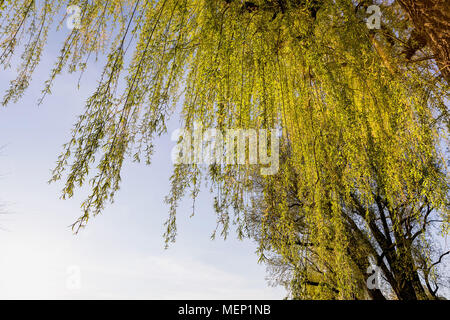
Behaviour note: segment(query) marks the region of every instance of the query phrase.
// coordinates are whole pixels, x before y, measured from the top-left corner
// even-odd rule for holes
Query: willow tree
[[[18,100],[25,90],[40,59],[54,18],[60,19],[67,5],[79,5],[80,24],[69,33],[43,90],[43,97],[50,92],[54,81],[63,70],[83,73],[93,56],[104,54],[106,62],[97,86],[89,98],[53,173],[51,181],[64,180],[63,197],[69,197],[89,179],[91,193],[82,206],[83,214],[73,225],[75,232],[87,224],[89,218],[99,213],[119,189],[121,167],[126,157],[150,163],[154,138],[166,132],[166,123],[180,101],[183,126],[188,130],[194,129],[194,123],[201,123],[204,129],[226,130],[230,128],[257,129],[281,128],[283,159],[276,175],[261,175],[260,164],[176,164],[171,179],[172,188],[167,199],[170,209],[165,236],[167,244],[175,240],[177,205],[188,190],[195,199],[205,178],[216,192],[214,207],[224,237],[232,223],[236,224],[239,236],[253,236],[259,240],[261,259],[269,251],[292,268],[289,287],[294,298],[343,299],[367,297],[385,298],[380,290],[368,290],[361,272],[371,261],[380,267],[393,293],[400,299],[419,299],[437,296],[435,265],[446,256],[436,252],[436,240],[429,235],[447,234],[449,222],[448,178],[441,146],[446,143],[449,120],[446,103],[448,86],[429,47],[416,44],[414,23],[402,6],[408,2],[379,1],[383,20],[379,29],[368,28],[366,10],[372,1],[328,0],[181,0],[21,1],[1,1],[0,62],[6,66],[18,48],[22,49],[20,71],[3,98],[3,104]]]

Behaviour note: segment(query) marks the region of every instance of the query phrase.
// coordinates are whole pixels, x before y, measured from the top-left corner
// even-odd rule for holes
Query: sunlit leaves
[[[154,137],[165,132],[167,121],[180,101],[183,124],[188,130],[199,120],[205,129],[250,128],[282,128],[285,158],[276,177],[260,177],[253,166],[212,166],[204,170],[199,166],[177,165],[171,178],[172,188],[167,200],[171,209],[165,236],[168,243],[175,240],[177,205],[190,188],[192,198],[197,196],[203,179],[208,180],[215,195],[215,207],[223,236],[234,221],[240,236],[246,236],[256,220],[261,257],[268,252],[277,254],[294,266],[291,291],[295,297],[334,298],[351,298],[360,293],[363,279],[350,255],[375,256],[380,248],[371,246],[368,224],[372,221],[375,198],[380,197],[391,210],[390,226],[397,235],[403,231],[404,219],[410,219],[416,228],[427,220],[420,209],[426,202],[436,214],[448,222],[448,185],[446,168],[440,149],[448,119],[446,103],[448,85],[435,75],[435,66],[427,59],[410,65],[402,59],[400,53],[410,27],[403,17],[399,19],[399,6],[388,1],[382,3],[383,17],[381,30],[370,30],[366,27],[364,12],[351,0],[298,1],[168,0],[36,1],[24,0],[4,3],[1,13],[0,63],[7,67],[12,56],[22,42],[23,51],[17,79],[12,81],[3,102],[14,101],[23,94],[40,59],[51,22],[60,19],[67,5],[78,5],[81,9],[81,28],[70,30],[43,90],[43,96],[51,92],[52,83],[63,70],[84,72],[93,58],[105,54],[105,64],[98,85],[86,103],[85,113],[80,117],[53,173],[52,181],[64,179],[63,197],[71,197],[76,189],[89,181],[91,193],[82,206],[84,215],[73,225],[75,229],[85,226],[90,216],[98,214],[119,188],[121,168],[126,157],[150,163]],[[353,235],[348,231],[352,222],[361,226],[361,234]],[[315,244],[314,256],[299,243]],[[358,248],[351,247],[353,238],[360,240]],[[293,206],[289,199],[301,199],[302,203]],[[357,213],[345,214],[347,208],[357,208]],[[30,38],[23,42],[24,33]]]

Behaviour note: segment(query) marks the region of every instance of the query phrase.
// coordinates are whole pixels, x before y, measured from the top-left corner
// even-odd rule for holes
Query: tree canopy
[[[172,188],[167,198],[170,209],[165,237],[168,244],[176,238],[176,207],[188,190],[195,199],[205,178],[216,192],[214,206],[224,237],[233,222],[242,237],[251,236],[259,242],[261,258],[283,274],[279,280],[287,285],[292,297],[328,299],[376,298],[421,299],[437,297],[439,279],[436,267],[446,255],[437,248],[436,236],[449,232],[449,185],[444,148],[448,143],[448,47],[439,40],[448,39],[448,21],[442,20],[446,11],[430,22],[423,19],[420,4],[427,3],[446,8],[445,1],[257,0],[131,0],[67,1],[1,0],[0,63],[9,68],[11,59],[19,50],[21,63],[17,74],[3,98],[3,104],[18,101],[29,84],[33,73],[41,58],[51,28],[69,4],[80,7],[80,24],[69,32],[42,92],[42,99],[51,92],[52,84],[64,70],[83,73],[96,55],[105,55],[106,61],[98,83],[73,129],[72,139],[65,145],[51,180],[64,180],[63,198],[69,197],[89,179],[91,193],[82,206],[83,214],[73,226],[76,231],[102,210],[119,189],[122,165],[126,157],[150,163],[154,138],[166,132],[166,124],[180,102],[183,126],[190,131],[198,122],[206,129],[281,129],[280,168],[275,175],[260,175],[260,165],[214,163],[210,165],[176,164],[171,179]],[[367,289],[366,271],[371,262],[380,267],[386,289]],[[382,14],[380,29],[370,29],[366,23],[368,5],[377,4]],[[433,24],[443,30],[424,34]]]

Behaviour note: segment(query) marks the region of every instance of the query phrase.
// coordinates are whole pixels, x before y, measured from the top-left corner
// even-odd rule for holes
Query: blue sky
[[[191,201],[184,201],[179,211],[179,233],[175,244],[165,251],[162,235],[164,231],[163,224],[169,211],[163,201],[169,190],[169,179],[172,167],[170,150],[174,145],[169,134],[178,127],[177,121],[171,121],[167,134],[157,140],[152,166],[127,162],[123,170],[121,189],[114,204],[108,206],[100,216],[90,220],[88,227],[75,236],[68,226],[80,216],[80,204],[86,195],[87,189],[78,190],[73,199],[63,201],[59,199],[62,183],[46,184],[63,143],[67,142],[75,118],[83,112],[84,102],[93,91],[102,64],[97,62],[83,78],[80,89],[75,88],[79,75],[62,75],[56,80],[52,95],[48,96],[41,106],[36,106],[43,85],[59,51],[60,36],[50,37],[48,46],[30,87],[19,102],[0,109],[0,145],[5,145],[0,154],[0,202],[6,205],[7,214],[0,216],[0,298],[53,299],[279,299],[284,297],[286,290],[267,286],[265,266],[257,264],[256,245],[249,241],[239,241],[232,235],[224,242],[221,238],[211,242],[210,236],[216,225],[210,195],[204,192],[197,202],[196,216],[189,218]],[[15,66],[11,69],[0,71],[0,90],[4,93],[14,75]],[[78,275],[76,288],[69,284],[74,274]]]

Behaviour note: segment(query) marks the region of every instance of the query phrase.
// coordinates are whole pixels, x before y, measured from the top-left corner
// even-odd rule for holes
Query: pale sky
[[[151,166],[127,162],[122,173],[123,182],[114,204],[108,206],[101,215],[91,220],[86,228],[77,235],[73,235],[69,226],[81,215],[80,204],[86,195],[87,189],[79,190],[73,199],[64,201],[59,199],[62,183],[47,185],[50,173],[77,117],[83,110],[84,102],[93,91],[102,63],[92,67],[82,80],[80,89],[75,88],[78,75],[65,75],[58,77],[51,94],[39,108],[36,103],[59,49],[61,38],[49,36],[49,45],[25,95],[19,102],[0,109],[0,144],[5,146],[0,153],[0,202],[6,205],[6,215],[0,215],[0,299],[216,299],[282,299],[285,295],[285,289],[269,287],[266,280],[265,266],[257,263],[256,245],[249,241],[239,241],[232,235],[225,241],[219,239],[211,241],[210,236],[216,225],[211,203],[211,195],[203,193],[197,203],[197,215],[189,219],[191,201],[185,201],[180,208],[178,217],[179,231],[177,242],[167,250],[163,249],[163,225],[168,213],[168,207],[163,201],[169,190],[169,179],[172,167],[170,150],[175,145],[170,139],[170,133],[177,128],[177,121],[171,121],[167,134],[157,141],[156,152]],[[3,94],[14,74],[14,69],[0,71],[0,89]]]

